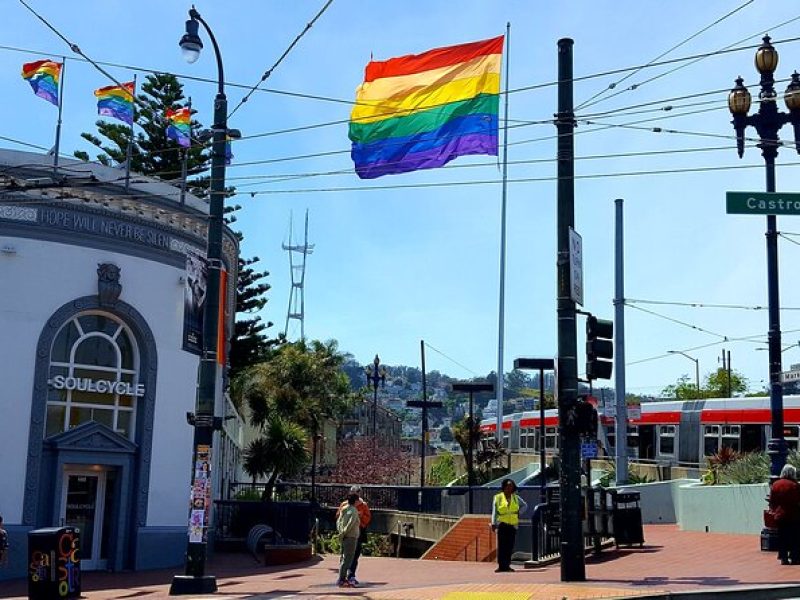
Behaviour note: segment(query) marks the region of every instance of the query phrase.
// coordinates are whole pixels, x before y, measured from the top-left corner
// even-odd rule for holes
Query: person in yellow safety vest
[[[510,567],[520,515],[525,513],[527,509],[527,503],[516,493],[517,487],[513,479],[506,479],[502,481],[501,492],[495,495],[493,500],[491,526],[493,530],[497,532],[497,553],[498,567],[495,572],[510,572],[514,570]]]

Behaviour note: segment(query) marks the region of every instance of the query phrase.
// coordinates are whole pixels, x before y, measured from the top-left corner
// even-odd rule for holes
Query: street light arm
[[[224,69],[220,50],[214,34],[206,22],[201,16],[199,12],[193,7],[189,10],[189,16],[202,24],[212,43],[216,57],[218,72],[218,94],[224,95]]]

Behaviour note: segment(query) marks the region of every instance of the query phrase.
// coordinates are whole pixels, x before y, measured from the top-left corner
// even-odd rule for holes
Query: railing
[[[310,504],[306,503],[274,502],[270,503],[255,501],[229,500],[215,501],[215,535],[217,540],[229,542],[243,542],[253,527],[260,524],[268,525],[283,539],[304,543],[308,541],[313,527]]]
[[[480,553],[480,546],[481,534],[477,534],[464,548],[464,561],[470,561],[470,557],[472,556],[472,553],[469,548],[474,547],[474,562],[482,562],[482,556]],[[487,555],[491,553],[494,548],[494,535],[489,535],[489,546]]]

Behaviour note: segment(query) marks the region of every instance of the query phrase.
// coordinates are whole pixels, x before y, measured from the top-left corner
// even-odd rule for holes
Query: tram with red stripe
[[[753,452],[766,450],[768,440],[772,437],[769,397],[748,397],[679,401],[647,402],[640,405],[641,414],[629,421],[627,435],[629,456],[641,460],[676,465],[697,465],[705,462],[705,458],[726,447],[738,452]],[[504,446],[516,453],[538,453],[542,443],[547,454],[558,454],[558,420],[557,409],[545,410],[544,435],[540,436],[540,419],[538,411],[528,411],[504,416],[502,423]],[[800,431],[800,396],[784,396],[784,437],[790,450],[797,450]],[[600,441],[606,454],[612,454],[616,438],[614,419],[604,413],[600,408]],[[485,436],[496,435],[496,422],[492,418],[481,421],[481,429]]]

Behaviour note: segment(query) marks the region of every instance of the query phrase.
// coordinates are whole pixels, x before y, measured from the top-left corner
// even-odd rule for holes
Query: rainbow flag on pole
[[[97,89],[94,93],[98,100],[97,106],[99,115],[110,117],[117,119],[131,125],[133,124],[133,95],[135,91],[135,86],[134,82],[129,82],[119,86],[113,85]]]
[[[24,64],[22,68],[22,77],[29,82],[35,94],[55,105],[58,106],[59,81],[62,67],[62,63],[58,63],[48,59]]]
[[[436,49],[417,55],[409,55],[382,61],[370,61],[366,68],[364,82],[358,87],[349,127],[349,137],[353,143],[351,153],[357,175],[364,180],[386,175],[440,167],[460,156],[481,154],[498,155],[498,117],[501,65],[504,35],[492,39]]]
[[[166,118],[169,123],[166,132],[168,138],[173,140],[183,147],[191,147],[191,109],[186,107],[175,110],[168,109],[166,113]]]

